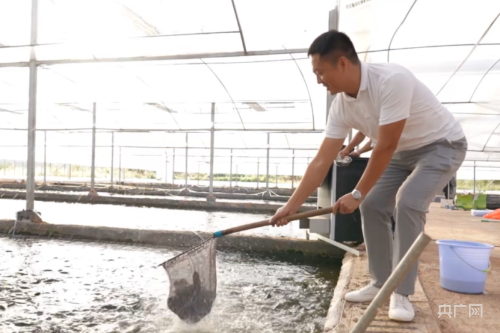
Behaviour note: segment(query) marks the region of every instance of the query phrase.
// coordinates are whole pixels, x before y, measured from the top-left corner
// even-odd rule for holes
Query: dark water
[[[168,309],[167,302],[169,284],[165,271],[157,265],[181,251],[177,250],[108,244],[37,239],[13,239],[2,237],[0,241],[0,332],[35,332],[39,333],[94,332],[167,332],[278,332],[282,333],[301,332],[321,332],[340,267],[339,262],[322,259],[294,258],[246,253],[217,253],[218,274],[217,298],[210,314],[195,325],[187,325]]]

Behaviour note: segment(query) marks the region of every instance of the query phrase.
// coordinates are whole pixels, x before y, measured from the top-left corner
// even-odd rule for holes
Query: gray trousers
[[[467,142],[465,138],[453,142],[442,140],[414,150],[399,152],[395,153],[387,169],[360,205],[363,232],[368,259],[370,274],[376,286],[381,287],[386,281],[391,273],[419,235],[423,231],[429,206],[436,194],[440,193],[445,185],[453,176],[464,161],[467,149]],[[413,295],[418,271],[418,263],[416,263],[394,292],[405,295]],[[391,216],[393,216],[396,224],[394,238],[391,229]]]

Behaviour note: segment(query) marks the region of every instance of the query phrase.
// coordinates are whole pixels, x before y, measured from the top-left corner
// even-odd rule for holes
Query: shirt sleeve
[[[412,102],[414,87],[414,80],[406,74],[402,73],[397,73],[388,78],[382,85],[381,90],[381,105],[379,123],[380,126],[400,121],[408,118],[410,114],[411,100]]]
[[[339,112],[338,107],[339,109],[338,101],[335,99],[332,103],[330,108],[329,113],[327,124],[325,130],[325,137],[335,139],[345,139],[348,135],[351,128],[345,124],[345,122],[342,116]]]

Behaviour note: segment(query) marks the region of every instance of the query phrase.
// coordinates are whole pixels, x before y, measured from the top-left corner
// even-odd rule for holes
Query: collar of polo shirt
[[[358,99],[360,92],[366,90],[368,85],[368,80],[367,65],[362,62],[360,62],[361,74],[361,78],[360,87],[358,93],[356,97],[352,97],[345,93],[343,93],[343,94],[346,99],[346,101],[355,101]]]

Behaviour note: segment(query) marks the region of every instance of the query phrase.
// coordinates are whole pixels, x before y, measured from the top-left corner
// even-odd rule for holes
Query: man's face
[[[318,84],[321,84],[326,87],[330,94],[334,94],[338,93],[343,92],[343,85],[345,81],[346,69],[346,59],[342,57],[337,60],[335,64],[328,58],[321,58],[319,54],[315,54],[311,56],[312,62],[313,71],[317,77]]]

